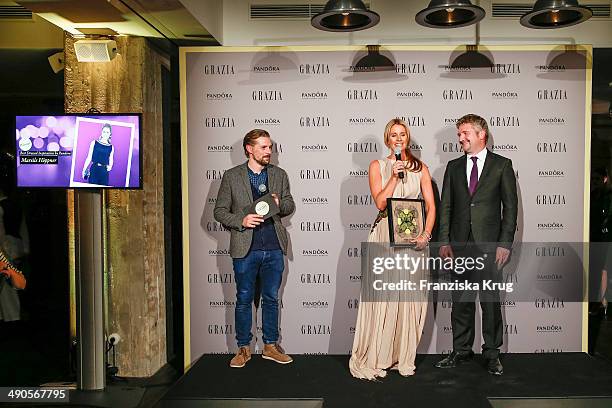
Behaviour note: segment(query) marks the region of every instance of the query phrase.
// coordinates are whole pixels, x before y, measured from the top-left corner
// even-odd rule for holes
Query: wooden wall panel
[[[143,37],[116,37],[119,53],[110,63],[78,63],[73,46],[75,40],[69,35],[65,35],[66,66],[65,71],[65,110],[69,113],[84,112],[93,107],[104,113],[119,112],[142,112],[143,117],[141,133],[143,150],[143,190],[124,191],[118,190],[104,192],[105,243],[105,270],[107,286],[107,334],[118,332],[123,339],[117,346],[117,364],[120,376],[146,377],[152,375],[166,363],[164,232],[163,196],[163,155],[161,66],[166,64],[166,59],[151,48]],[[73,195],[69,194],[69,211],[73,211]],[[71,263],[74,259],[74,245],[71,245]]]

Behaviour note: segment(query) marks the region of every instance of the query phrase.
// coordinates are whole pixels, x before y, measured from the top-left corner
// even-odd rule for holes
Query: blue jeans
[[[262,320],[263,340],[266,345],[278,342],[278,291],[281,284],[284,267],[283,252],[279,249],[270,251],[260,250],[250,251],[244,258],[233,258],[233,265],[237,292],[236,297],[235,318],[236,338],[238,347],[249,345],[253,337],[251,332],[252,320],[252,305],[254,298],[256,279],[259,275],[261,287]]]

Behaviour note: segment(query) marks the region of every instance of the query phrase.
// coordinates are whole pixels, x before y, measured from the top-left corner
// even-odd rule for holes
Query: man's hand
[[[242,222],[242,226],[246,228],[254,228],[260,224],[263,223],[264,219],[263,216],[256,214],[248,214],[243,218]]]
[[[452,249],[450,245],[444,245],[439,248],[439,255],[444,259],[450,258],[454,258],[454,255]]]
[[[507,262],[510,252],[510,250],[506,248],[501,247],[497,247],[496,252],[496,262],[498,269],[501,269],[506,262]]]
[[[271,193],[271,196],[274,200],[277,206],[280,207],[280,200],[277,194],[275,193]]]
[[[11,278],[12,277],[11,272],[13,272],[9,269],[3,269],[1,270],[0,271],[0,276],[4,278],[4,277],[9,278]]]

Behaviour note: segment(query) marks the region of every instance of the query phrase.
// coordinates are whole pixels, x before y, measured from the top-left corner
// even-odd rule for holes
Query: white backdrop
[[[449,48],[391,47],[368,52],[362,47],[309,47],[273,48],[208,47],[181,49],[181,102],[182,106],[186,365],[205,353],[224,353],[235,350],[234,314],[235,292],[229,246],[229,233],[212,217],[215,200],[223,171],[245,161],[241,145],[244,134],[252,128],[268,129],[276,145],[273,161],[288,172],[297,212],[284,220],[292,240],[282,289],[281,332],[283,347],[290,353],[350,353],[360,289],[360,243],[365,240],[377,212],[369,194],[367,172],[370,161],[389,154],[383,142],[383,129],[389,119],[400,116],[410,125],[412,150],[429,166],[434,180],[440,187],[446,163],[462,154],[456,137],[455,120],[468,112],[486,117],[491,130],[490,149],[513,160],[519,190],[519,222],[515,240],[526,242],[583,242],[585,234],[585,170],[588,166],[588,152],[591,52],[589,47],[491,47],[483,53],[496,65],[477,69],[477,54]],[[538,299],[507,299],[504,306],[504,350],[512,352],[582,351],[583,347],[583,305],[545,296],[546,290]],[[420,353],[447,353],[452,347],[449,303],[438,303],[435,318],[431,304]],[[517,273],[507,279],[563,284],[564,274],[538,273],[532,265],[540,254],[531,246],[515,259]],[[478,337],[474,349],[481,350]]]

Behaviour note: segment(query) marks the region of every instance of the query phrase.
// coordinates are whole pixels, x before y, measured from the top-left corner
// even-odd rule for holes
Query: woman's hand
[[[428,239],[422,234],[410,241],[415,244],[415,245],[414,249],[420,251],[424,249],[428,246]]]
[[[392,168],[392,177],[396,178],[400,177],[397,175],[401,172],[405,172],[405,164],[403,161],[397,160],[396,160],[393,165]]]

